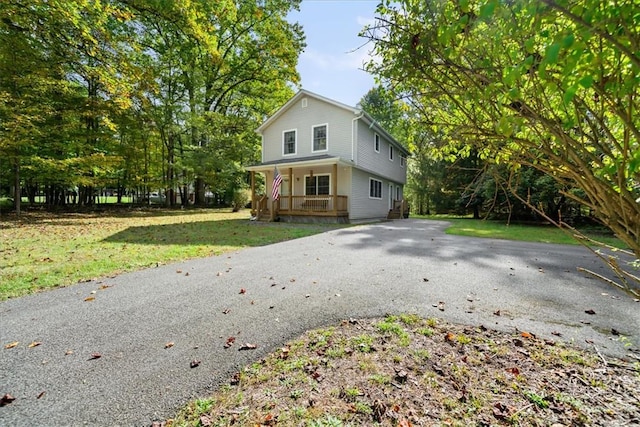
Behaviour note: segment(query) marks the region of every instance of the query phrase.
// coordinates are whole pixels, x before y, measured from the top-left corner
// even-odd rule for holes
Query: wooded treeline
[[[301,27],[286,21],[287,13],[299,7],[300,0],[194,0],[174,3],[157,0],[8,0],[0,3],[0,184],[3,193],[12,193],[19,213],[22,188],[30,199],[43,192],[49,205],[72,203],[91,206],[99,189],[112,188],[120,196],[129,190],[144,198],[151,190],[165,194],[168,205],[190,201],[201,205],[208,193],[224,194],[229,199],[246,185],[241,165],[258,161],[260,141],[254,129],[293,94],[292,86],[300,80],[295,67],[305,42]]]

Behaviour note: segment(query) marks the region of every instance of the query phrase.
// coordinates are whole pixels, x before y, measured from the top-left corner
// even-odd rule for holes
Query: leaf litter
[[[196,425],[204,419],[209,425],[346,426],[371,425],[387,426],[452,425],[487,426],[585,426],[634,425],[640,422],[640,366],[636,360],[606,359],[599,353],[579,349],[522,331],[507,333],[486,328],[451,324],[438,319],[405,315],[374,319],[354,319],[329,328],[311,331],[281,347],[273,353],[236,373],[202,406],[203,399],[190,403],[174,419],[163,421],[166,426]]]

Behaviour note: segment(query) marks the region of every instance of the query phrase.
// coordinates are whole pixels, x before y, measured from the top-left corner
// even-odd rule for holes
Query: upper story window
[[[305,176],[305,195],[330,195],[330,175],[315,175],[313,176]]]
[[[392,161],[394,160],[394,149],[393,145],[390,144],[389,147],[389,160]]]
[[[405,167],[406,163],[406,158],[405,156],[401,156],[400,159],[400,165],[401,167]]]
[[[317,125],[312,128],[313,138],[313,144],[312,151],[326,151],[328,147],[327,142],[327,123],[322,125]]]
[[[283,155],[291,155],[296,154],[297,136],[297,130],[289,130],[283,132]]]
[[[380,151],[380,137],[378,134],[374,134],[374,151],[377,153],[381,152]]]

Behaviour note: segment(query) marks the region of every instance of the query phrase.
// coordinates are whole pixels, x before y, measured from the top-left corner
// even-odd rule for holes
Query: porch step
[[[402,217],[402,213],[399,211],[401,210],[389,210],[389,212],[387,218],[387,219],[391,220],[396,219],[401,219]]]

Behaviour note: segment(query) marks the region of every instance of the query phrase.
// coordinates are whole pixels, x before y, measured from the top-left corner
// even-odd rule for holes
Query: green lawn
[[[16,297],[44,289],[71,284],[80,281],[139,269],[163,263],[220,254],[251,246],[259,246],[319,233],[332,226],[250,222],[248,211],[233,213],[228,210],[194,210],[182,211],[160,210],[135,210],[116,213],[76,214],[53,214],[38,212],[27,212],[18,219],[13,215],[5,215],[0,222],[0,299]]]
[[[570,232],[564,231],[552,225],[538,225],[508,224],[504,221],[480,220],[464,217],[446,216],[442,215],[432,216],[422,216],[412,215],[411,218],[419,218],[448,221],[452,225],[445,230],[446,234],[476,237],[481,237],[534,242],[579,245],[579,241],[574,238]],[[579,230],[588,237],[605,244],[624,249],[624,244],[605,229],[591,227]]]
[[[44,289],[72,284],[77,282],[175,261],[220,254],[251,246],[258,246],[315,234],[336,226],[250,222],[248,211],[232,213],[228,210],[139,210],[120,210],[112,213],[76,214],[54,214],[39,212],[28,212],[17,218],[11,214],[0,217],[0,300],[20,296]],[[575,239],[552,226],[510,225],[500,222],[451,217],[431,216],[422,218],[446,220],[453,224],[445,231],[450,234],[552,243],[578,244]],[[613,237],[591,232],[590,236],[613,246],[622,247],[621,243]]]

